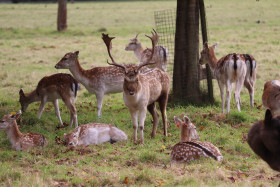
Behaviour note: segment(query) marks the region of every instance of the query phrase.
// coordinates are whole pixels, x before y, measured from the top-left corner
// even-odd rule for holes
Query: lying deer
[[[58,99],[62,99],[70,111],[70,125],[72,126],[74,120],[75,126],[76,128],[78,125],[77,114],[75,106],[75,102],[77,94],[79,88],[79,84],[76,79],[73,78],[70,74],[58,73],[59,74],[54,74],[50,76],[46,76],[40,80],[35,90],[25,94],[21,88],[19,92],[20,99],[19,99],[21,106],[23,112],[25,112],[31,103],[41,101],[38,116],[39,120],[45,107],[46,102],[52,102],[55,108],[55,112],[62,127],[63,123],[61,119],[59,108],[59,104]]]
[[[97,104],[97,116],[101,118],[101,112],[104,94],[119,93],[123,91],[124,76],[121,68],[113,66],[101,67],[95,67],[91,69],[86,70],[81,67],[78,59],[79,51],[74,52],[70,52],[65,54],[64,56],[55,66],[56,69],[69,69],[73,76],[91,93],[96,94]],[[133,64],[127,64],[126,67],[137,67],[137,65]]]
[[[265,83],[262,97],[262,101],[263,105],[266,109],[270,109],[271,112],[274,117],[280,115],[280,81],[276,80],[272,80]]]
[[[148,48],[144,50],[139,40],[137,39],[138,35],[138,33],[134,38],[130,39],[130,41],[128,45],[125,48],[126,51],[134,51],[134,53],[138,60],[142,63],[146,63],[149,61],[154,62],[154,66],[166,72],[167,70],[167,66],[169,53],[167,49],[165,47],[161,46],[157,46],[155,47],[155,51],[153,55],[152,60],[149,60],[152,54],[152,49]],[[153,65],[149,65],[149,67],[153,67]]]
[[[209,142],[204,142],[196,141],[199,139],[199,135],[197,133],[195,125],[193,124],[187,116],[184,116],[184,121],[181,121],[178,117],[174,116],[174,120],[176,124],[176,126],[180,127],[181,131],[181,138],[180,142],[173,146],[171,154],[171,161],[180,162],[189,162],[192,160],[196,160],[202,157],[210,157],[215,159],[216,160],[221,161],[223,157],[220,152],[219,149]]]
[[[264,120],[259,121],[253,125],[249,131],[247,141],[253,151],[258,155],[273,169],[277,171],[280,171],[280,138],[280,116],[273,118],[271,111],[268,109],[266,112]]]
[[[87,146],[91,144],[99,144],[107,142],[113,143],[118,141],[127,140],[127,136],[123,131],[112,125],[99,123],[92,123],[90,124],[82,125],[76,128],[75,128],[73,132],[66,134],[65,132],[64,136],[64,140],[66,144],[66,145],[75,146]]]
[[[143,134],[145,118],[146,118],[147,109],[151,114],[153,118],[153,126],[152,137],[154,137],[156,133],[158,122],[158,114],[156,110],[155,102],[158,102],[162,115],[164,134],[166,137],[167,133],[167,126],[166,107],[168,99],[168,95],[170,88],[170,79],[167,73],[156,68],[141,74],[140,69],[145,66],[150,65],[155,49],[158,39],[158,35],[154,30],[152,37],[146,36],[151,39],[152,43],[152,53],[150,59],[147,63],[142,63],[138,66],[129,68],[123,65],[116,63],[113,58],[110,52],[111,45],[111,41],[115,37],[111,38],[107,35],[103,34],[102,33],[104,42],[106,44],[108,53],[113,63],[106,62],[109,64],[119,67],[123,69],[124,77],[123,89],[124,91],[123,95],[124,101],[126,105],[129,109],[132,120],[134,131],[134,142],[137,143],[138,114],[139,111],[140,140],[144,144],[144,138]]]
[[[42,135],[37,133],[29,133],[23,134],[19,131],[18,126],[16,121],[19,117],[21,115],[21,111],[20,109],[17,113],[13,114],[6,115],[1,119],[0,124],[0,130],[3,130],[7,132],[8,138],[12,145],[12,148],[17,151],[24,150],[28,150],[34,147],[41,146],[45,146],[47,145],[47,141],[45,137],[45,136]]]
[[[204,49],[201,52],[201,57],[199,60],[200,65],[208,63],[212,72],[214,76],[217,80],[219,85],[222,103],[222,112],[224,112],[224,86],[226,86],[226,113],[229,113],[230,109],[230,102],[232,87],[232,83],[235,83],[236,85],[234,96],[238,111],[241,112],[240,105],[240,93],[245,80],[247,81],[247,70],[246,59],[244,55],[233,53],[234,54],[229,54],[223,57],[219,60],[217,60],[216,56],[214,51],[218,44],[212,45],[214,46],[208,47],[207,41],[204,45]],[[251,96],[251,105],[253,105],[253,98]],[[252,84],[248,82],[247,86]]]

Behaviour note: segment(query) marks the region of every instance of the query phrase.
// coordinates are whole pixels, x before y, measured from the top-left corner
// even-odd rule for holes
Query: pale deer
[[[108,53],[112,61],[112,63],[107,62],[108,64],[120,67],[123,69],[124,76],[123,91],[123,98],[125,103],[129,110],[132,120],[134,131],[134,142],[137,143],[138,114],[139,111],[140,142],[140,143],[144,143],[144,138],[143,134],[144,126],[147,110],[150,112],[153,118],[153,130],[151,136],[154,137],[156,133],[158,122],[158,114],[156,110],[155,102],[158,102],[161,111],[163,123],[164,135],[167,136],[167,126],[166,107],[168,99],[168,95],[170,88],[170,80],[169,75],[165,72],[156,68],[152,70],[142,73],[141,74],[140,69],[147,65],[151,64],[151,62],[143,63],[136,67],[129,68],[123,65],[116,63],[110,53],[111,43],[112,38],[107,35],[103,34],[103,38],[105,45],[106,43]],[[155,46],[158,40],[158,36],[156,32],[151,36],[153,37],[148,36],[152,42],[152,54],[150,57],[150,61],[152,58],[155,50]]]
[[[37,85],[36,89],[28,93],[24,93],[21,88],[19,92],[20,99],[19,99],[21,106],[22,111],[25,112],[30,104],[34,102],[41,102],[38,115],[39,120],[45,107],[46,102],[52,102],[55,108],[55,112],[59,120],[59,122],[63,127],[63,123],[61,119],[58,99],[62,99],[63,101],[70,111],[70,123],[71,127],[74,121],[75,127],[79,126],[78,125],[77,114],[75,106],[75,102],[77,94],[79,88],[79,84],[76,79],[75,79],[69,74],[60,73],[46,76],[41,79]]]
[[[11,144],[12,144],[12,148],[17,151],[24,150],[28,150],[34,147],[41,146],[45,146],[47,145],[47,141],[45,137],[45,136],[42,135],[37,133],[28,133],[24,134],[19,131],[18,126],[16,121],[19,117],[21,115],[21,111],[20,109],[17,113],[5,115],[1,120],[0,123],[0,130],[3,130],[7,132],[8,138]]]
[[[65,54],[64,56],[55,66],[56,69],[69,69],[73,76],[83,85],[84,85],[88,92],[95,94],[97,101],[97,116],[101,118],[101,112],[104,94],[117,93],[122,92],[123,88],[124,76],[121,68],[113,66],[101,67],[95,67],[91,69],[86,70],[81,67],[78,59],[79,51],[74,52],[70,52]],[[137,64],[127,64],[126,67],[137,67]]]
[[[271,112],[274,117],[279,116],[280,114],[280,81],[276,80],[272,80],[265,83],[262,97],[262,101],[263,105],[266,109],[270,109]]]
[[[150,58],[152,54],[152,49],[148,48],[144,50],[139,40],[137,39],[138,35],[138,33],[134,38],[130,39],[130,41],[128,45],[125,48],[126,51],[134,51],[134,53],[138,60],[142,63],[146,63],[149,61],[154,62],[154,64],[153,65],[149,65],[149,67],[156,67],[166,72],[167,71],[167,67],[169,54],[168,49],[162,46],[155,46],[155,51],[153,55],[152,60],[150,60]]]
[[[244,56],[236,53],[226,55],[219,60],[217,59],[214,51],[218,44],[212,45],[214,46],[208,47],[207,41],[204,45],[204,49],[201,52],[201,56],[198,62],[202,65],[208,63],[210,67],[215,78],[217,79],[220,90],[222,105],[222,113],[224,113],[224,86],[226,86],[226,113],[229,113],[230,109],[230,102],[232,87],[232,83],[236,84],[234,96],[238,111],[241,112],[240,105],[240,93],[243,86],[244,82],[246,76],[247,68]]]
[[[268,163],[271,168],[277,171],[280,171],[280,138],[280,116],[274,117],[273,116],[270,110],[268,108],[265,115],[265,119],[257,122],[253,125],[249,131],[247,141],[253,151],[259,156],[266,162]]]
[[[215,159],[216,160],[221,161],[223,157],[222,156],[218,148],[213,145],[212,143],[208,142],[202,142],[198,141],[199,137],[197,133],[195,125],[193,124],[187,116],[184,116],[184,121],[181,121],[178,117],[174,116],[174,120],[176,124],[176,126],[179,126],[181,130],[181,137],[180,142],[173,146],[172,148],[171,157],[171,161],[176,162],[190,162],[191,160],[195,160],[200,158],[203,157],[210,157]]]
[[[79,127],[75,128],[73,132],[66,134],[65,132],[64,136],[64,140],[66,145],[73,146],[87,146],[91,144],[99,144],[107,142],[114,143],[118,141],[127,140],[127,135],[121,130],[114,126],[109,124],[97,123],[90,123],[92,124],[80,125]]]

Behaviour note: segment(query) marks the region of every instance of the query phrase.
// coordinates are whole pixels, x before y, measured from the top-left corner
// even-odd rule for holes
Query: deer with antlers
[[[153,65],[149,65],[149,67],[156,67],[166,72],[167,70],[167,66],[169,54],[168,50],[165,47],[161,46],[155,46],[154,53],[152,51],[152,49],[148,48],[144,50],[140,42],[137,38],[139,34],[137,34],[134,38],[130,39],[130,41],[126,47],[125,48],[126,51],[134,51],[134,53],[137,58],[140,62],[145,64],[146,63],[149,61],[154,62]],[[152,54],[153,53],[153,57],[151,58]]]
[[[137,143],[138,114],[139,111],[139,115],[140,139],[140,143],[144,143],[144,136],[143,134],[144,126],[147,110],[150,112],[153,118],[153,130],[151,136],[154,137],[156,133],[158,122],[158,114],[156,110],[155,102],[158,102],[161,111],[163,123],[164,135],[167,136],[167,124],[166,107],[168,99],[168,95],[170,88],[170,79],[168,74],[156,68],[152,70],[145,72],[141,73],[140,69],[148,65],[153,64],[152,60],[155,49],[158,39],[158,34],[154,31],[151,36],[147,36],[152,42],[152,53],[148,62],[142,63],[136,67],[129,68],[123,65],[116,63],[112,56],[110,51],[111,47],[111,41],[115,37],[110,37],[106,34],[102,34],[105,45],[106,44],[108,53],[112,63],[107,62],[108,64],[113,65],[119,67],[123,69],[124,76],[123,91],[123,98],[125,103],[129,110],[132,120],[134,131],[134,142]]]

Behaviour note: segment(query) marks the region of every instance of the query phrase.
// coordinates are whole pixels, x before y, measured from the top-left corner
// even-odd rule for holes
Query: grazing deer
[[[121,68],[113,66],[101,67],[95,67],[91,69],[86,70],[81,67],[78,59],[79,51],[74,52],[70,52],[65,54],[64,56],[55,66],[56,69],[69,69],[73,76],[91,93],[96,94],[97,104],[97,116],[101,118],[101,112],[104,94],[119,93],[123,91],[124,76]],[[137,67],[137,64],[127,64],[126,67]]]
[[[265,83],[262,97],[262,101],[263,105],[266,109],[270,109],[271,112],[274,117],[280,115],[280,81],[276,80],[272,80]]]
[[[193,124],[187,116],[184,116],[184,122],[179,119],[178,117],[174,116],[174,120],[176,124],[176,126],[179,126],[181,130],[181,138],[180,142],[173,146],[171,154],[171,161],[180,162],[189,162],[189,161],[198,159],[202,157],[210,157],[215,159],[216,160],[221,161],[223,157],[220,152],[219,149],[209,142],[204,142],[196,141],[199,139],[199,135],[197,133],[195,125]]]
[[[83,146],[87,146],[91,144],[99,144],[107,142],[114,143],[118,141],[127,140],[127,135],[121,130],[114,126],[109,124],[97,123],[92,123],[90,124],[82,125],[76,128],[75,128],[73,132],[66,134],[65,132],[64,136],[64,140],[67,146],[68,145],[73,146],[77,146],[81,145]]]
[[[8,138],[12,145],[12,148],[17,151],[23,150],[27,150],[38,146],[45,146],[47,145],[47,141],[45,137],[45,136],[42,135],[37,133],[28,133],[24,134],[19,131],[18,126],[16,121],[19,117],[21,114],[21,110],[20,110],[16,113],[3,116],[3,117],[0,122],[0,130],[3,130],[7,132]]]
[[[273,169],[277,171],[280,171],[280,122],[280,116],[278,116],[273,118],[273,116],[269,108],[266,112],[264,120],[259,121],[253,125],[249,131],[247,141],[253,151],[258,155]]]
[[[72,126],[74,120],[75,126],[76,128],[78,125],[77,114],[76,109],[74,104],[76,99],[78,88],[79,90],[79,84],[76,79],[73,78],[70,74],[58,73],[59,74],[54,74],[50,76],[46,76],[41,79],[38,84],[35,90],[25,94],[21,88],[19,92],[20,99],[19,99],[21,106],[23,112],[25,112],[31,103],[41,101],[38,116],[39,120],[45,107],[46,102],[52,102],[55,108],[55,112],[62,127],[63,123],[61,119],[59,108],[59,104],[58,99],[62,99],[70,111],[70,125]]]
[[[165,47],[161,46],[157,46],[155,47],[155,51],[153,55],[152,60],[150,60],[150,58],[152,54],[152,49],[147,48],[147,49],[144,50],[140,42],[137,38],[138,34],[133,38],[131,39],[128,45],[125,48],[126,51],[134,51],[134,53],[138,60],[142,63],[146,63],[149,61],[154,62],[154,65],[149,65],[149,67],[154,67],[154,66],[166,72],[167,70],[167,66],[169,54],[168,50]]]
[[[139,111],[140,140],[144,144],[144,138],[143,134],[145,118],[146,118],[147,109],[151,114],[153,118],[153,130],[151,136],[154,137],[156,133],[158,122],[158,114],[156,110],[155,102],[158,102],[162,115],[164,134],[166,137],[167,133],[167,126],[166,107],[168,99],[168,95],[170,88],[170,79],[167,73],[156,68],[152,70],[142,73],[141,74],[140,69],[147,65],[151,64],[151,60],[155,51],[155,46],[158,40],[158,36],[156,32],[151,36],[146,36],[151,39],[152,43],[152,53],[150,57],[150,61],[146,63],[142,63],[136,67],[129,68],[123,65],[116,63],[110,53],[111,43],[112,38],[107,35],[103,34],[103,38],[105,45],[106,43],[108,53],[112,61],[112,63],[107,62],[108,64],[123,68],[124,77],[123,90],[124,90],[123,95],[124,101],[126,105],[129,109],[132,120],[134,131],[134,142],[137,143],[138,114]]]
[[[199,60],[200,65],[204,64],[209,63],[210,68],[212,71],[214,76],[217,80],[219,85],[222,103],[222,111],[224,114],[224,86],[226,86],[226,113],[229,113],[230,109],[230,102],[232,87],[232,83],[235,83],[236,85],[234,96],[238,111],[241,112],[240,105],[240,94],[245,78],[247,70],[247,66],[246,65],[244,56],[236,53],[226,55],[219,60],[218,61],[216,57],[214,51],[218,44],[212,45],[214,46],[208,47],[207,41],[204,45],[204,49],[201,52],[201,57]]]

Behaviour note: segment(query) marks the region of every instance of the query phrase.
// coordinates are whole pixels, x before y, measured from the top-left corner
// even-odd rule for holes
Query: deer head
[[[56,69],[68,69],[73,66],[74,66],[78,58],[79,52],[80,51],[75,51],[77,52],[70,52],[64,55],[64,56],[55,66]]]
[[[24,93],[22,89],[20,89],[19,94],[19,101],[21,105],[21,109],[24,113],[26,111],[29,105],[29,102],[28,102]]]
[[[78,139],[79,132],[73,132],[66,134],[65,132],[64,135],[64,141],[67,146],[69,145],[70,146],[75,146],[77,145],[79,140]]]
[[[110,52],[110,50],[112,47],[111,41],[116,37],[109,37],[108,34],[102,34],[102,38],[104,42],[106,45],[108,53],[112,61],[112,63],[106,62],[110,65],[113,65],[122,68],[124,71],[125,78],[124,81],[124,92],[129,94],[130,95],[134,95],[140,88],[141,87],[139,83],[139,70],[143,67],[148,65],[155,64],[150,62],[153,56],[155,47],[158,41],[158,35],[154,29],[152,33],[152,36],[150,36],[144,35],[147,37],[152,41],[152,53],[150,58],[148,62],[138,65],[138,67],[129,69],[122,65],[115,62]]]
[[[206,41],[203,46],[203,50],[201,52],[201,56],[199,60],[199,64],[201,65],[206,64],[208,63],[211,57],[210,56],[211,53],[214,53],[214,50],[217,48],[218,44],[219,43],[215,43],[213,46],[209,47],[208,48],[208,44]]]
[[[190,120],[187,116],[184,116],[183,121],[178,118],[179,117],[174,116],[175,125],[181,129],[181,142],[189,141],[193,140],[197,140],[200,139],[199,135],[197,134],[196,127]]]
[[[142,44],[138,41],[138,39],[137,38],[139,34],[137,34],[134,38],[130,39],[130,42],[129,43],[125,48],[126,51],[132,51],[136,50],[139,46],[140,45]]]
[[[22,113],[20,109],[18,112],[14,114],[10,114],[3,116],[3,117],[0,122],[0,130],[7,130],[11,127],[16,123],[16,121]]]

